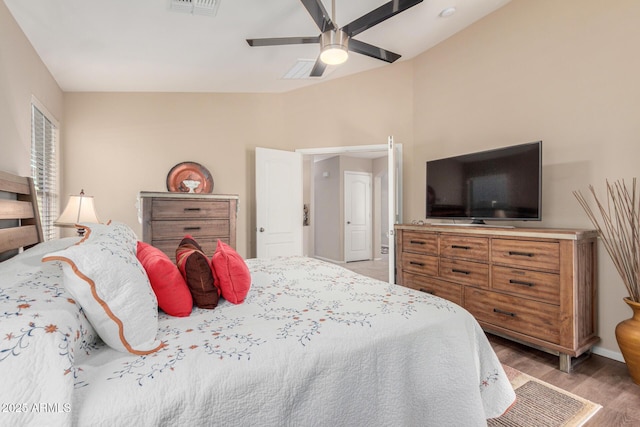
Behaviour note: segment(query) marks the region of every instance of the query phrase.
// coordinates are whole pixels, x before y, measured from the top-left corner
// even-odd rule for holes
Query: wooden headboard
[[[30,177],[23,177],[0,171],[0,260],[4,260],[18,252],[19,248],[27,248],[43,241],[43,234],[37,202],[37,197],[33,181]]]

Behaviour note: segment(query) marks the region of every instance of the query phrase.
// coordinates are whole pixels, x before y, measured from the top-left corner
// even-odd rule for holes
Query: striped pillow
[[[214,278],[210,263],[199,244],[195,240],[192,236],[188,235],[183,238],[176,251],[176,263],[185,280],[193,298],[193,302],[197,307],[207,309],[213,309],[217,306],[219,301],[220,291],[214,282]]]

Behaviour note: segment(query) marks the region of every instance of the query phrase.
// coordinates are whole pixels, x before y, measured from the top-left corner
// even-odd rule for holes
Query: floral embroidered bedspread
[[[33,425],[70,425],[72,418],[72,406],[74,387],[78,374],[78,368],[74,362],[79,353],[97,349],[97,335],[81,309],[64,289],[61,270],[57,265],[41,263],[40,259],[47,251],[62,249],[76,242],[77,238],[67,238],[39,245],[11,259],[0,264],[0,376],[2,383],[0,390],[0,426]]]
[[[0,374],[4,384],[0,392],[0,403],[13,406],[0,413],[0,425],[231,425],[235,426],[412,425],[486,425],[486,418],[500,416],[514,401],[515,395],[498,360],[476,321],[464,309],[443,299],[361,276],[336,265],[303,257],[246,260],[252,275],[252,286],[244,304],[234,305],[222,300],[215,310],[194,309],[190,317],[174,318],[160,312],[158,338],[167,345],[152,355],[137,356],[114,351],[101,342],[77,305],[65,292],[56,263],[39,263],[43,254],[53,249],[35,248],[0,265],[0,338]]]

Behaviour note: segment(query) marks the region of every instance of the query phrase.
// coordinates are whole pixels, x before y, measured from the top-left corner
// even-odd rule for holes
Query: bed
[[[245,260],[251,276],[251,287],[243,303],[233,304],[222,298],[215,309],[194,308],[188,317],[173,317],[159,310],[149,317],[155,336],[149,352],[127,352],[106,344],[86,314],[90,308],[71,295],[63,262],[54,257],[78,246],[79,238],[65,238],[43,243],[30,179],[0,173],[0,190],[9,195],[0,201],[0,220],[6,228],[0,231],[0,251],[16,255],[0,264],[0,376],[4,381],[0,391],[0,425],[118,425],[355,426],[484,426],[487,418],[498,417],[512,405],[516,396],[493,350],[475,319],[461,307],[434,296],[364,277],[339,266],[306,257],[291,257]]]

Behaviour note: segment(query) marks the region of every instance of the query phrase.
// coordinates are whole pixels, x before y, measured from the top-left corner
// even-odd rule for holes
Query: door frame
[[[317,148],[312,148],[294,149],[302,155],[344,154],[364,152],[386,152],[388,157],[389,187],[394,187],[395,200],[389,200],[389,218],[390,222],[398,223],[402,222],[403,187],[402,178],[402,143],[394,143],[394,138],[390,135],[386,144],[365,145],[353,146],[344,146]],[[395,237],[393,228],[389,223],[389,283],[395,283]],[[389,156],[390,151],[395,153],[397,148],[399,156]]]

